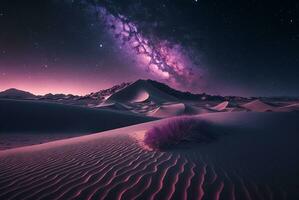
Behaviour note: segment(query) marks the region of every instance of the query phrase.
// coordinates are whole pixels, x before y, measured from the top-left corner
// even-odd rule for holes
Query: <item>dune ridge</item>
[[[176,101],[178,99],[162,91],[155,87],[149,82],[145,80],[138,80],[125,88],[110,96],[107,100],[107,102],[133,102],[148,101],[152,101],[158,103]]]

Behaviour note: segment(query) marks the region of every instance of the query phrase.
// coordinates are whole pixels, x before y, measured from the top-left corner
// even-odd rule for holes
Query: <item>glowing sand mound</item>
[[[225,101],[211,108],[212,110],[219,111],[224,111],[227,107],[229,103],[228,101]]]

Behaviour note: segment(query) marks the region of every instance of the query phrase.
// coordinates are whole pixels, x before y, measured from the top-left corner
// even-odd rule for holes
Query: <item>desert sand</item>
[[[166,151],[150,150],[143,144],[142,139],[145,132],[151,128],[167,122],[172,119],[167,119],[135,125],[94,134],[67,139],[36,145],[0,151],[0,199],[216,199],[299,199],[298,180],[299,168],[298,123],[299,113],[267,113],[235,112],[225,113],[218,113],[198,115],[196,118],[207,122],[209,130],[217,134],[217,140],[210,143],[193,143]]]
[[[163,84],[149,80],[139,80],[133,83],[124,84],[82,97],[69,95],[46,95],[42,97],[27,98],[27,92],[10,89],[18,99],[4,98],[0,99],[0,199],[109,199],[148,199],[152,200],[159,199],[238,200],[299,199],[299,189],[298,178],[299,174],[298,139],[299,100],[295,98],[262,98],[225,97],[203,94],[194,94],[177,91]],[[147,140],[149,133],[159,133],[153,141],[160,145],[162,137],[167,147],[150,145]],[[179,139],[166,134],[186,134],[194,124],[200,124],[195,130],[191,129],[192,135]],[[186,119],[188,124],[176,124],[176,121]],[[26,98],[21,98],[25,94]]]
[[[30,101],[26,100],[22,100],[0,99],[0,149],[12,148],[18,146],[23,146],[33,144],[43,143],[48,141],[88,134],[127,126],[140,123],[154,120],[156,118],[144,116],[130,112],[122,112],[121,110],[111,109],[95,109],[79,106],[74,106],[55,103]]]

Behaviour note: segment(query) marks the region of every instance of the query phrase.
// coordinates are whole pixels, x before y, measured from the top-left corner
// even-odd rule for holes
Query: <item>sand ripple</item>
[[[228,172],[203,159],[201,155],[188,155],[172,152],[161,152],[147,151],[141,148],[128,135],[118,136],[117,140],[113,137],[103,137],[88,143],[84,142],[74,145],[68,145],[37,151],[0,156],[0,199],[64,199],[118,199],[146,199],[150,200],[159,199],[195,199],[200,200],[209,199],[213,200],[228,199],[286,199],[284,192],[268,186],[261,186],[245,179],[236,172]]]

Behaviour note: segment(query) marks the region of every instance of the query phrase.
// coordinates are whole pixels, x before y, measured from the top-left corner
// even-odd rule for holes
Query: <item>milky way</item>
[[[138,61],[138,66],[143,67],[150,73],[158,79],[166,81],[174,85],[188,87],[193,87],[197,85],[201,76],[198,68],[191,60],[182,46],[178,44],[174,44],[166,40],[159,40],[156,36],[155,39],[150,39],[146,37],[139,31],[137,26],[124,16],[119,14],[115,15],[111,14],[106,8],[97,6],[96,9],[99,19],[104,22],[108,32],[113,35],[118,45],[128,54]]]

